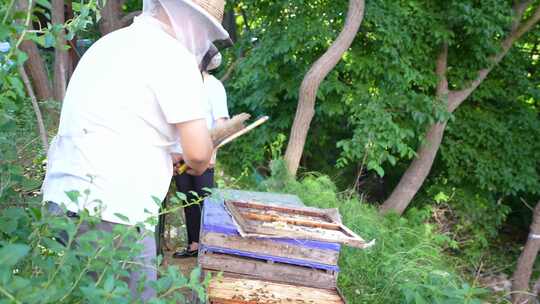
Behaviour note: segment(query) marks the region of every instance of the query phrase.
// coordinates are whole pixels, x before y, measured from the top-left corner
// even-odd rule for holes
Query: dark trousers
[[[200,199],[209,194],[205,189],[214,187],[214,168],[208,169],[200,176],[193,176],[186,173],[174,176],[174,178],[178,192],[184,193],[187,197],[187,203],[191,203]],[[203,206],[203,201],[200,201],[200,203],[191,205],[184,208],[187,231],[187,237],[188,245],[194,242],[199,242],[199,236],[201,221],[201,213]]]

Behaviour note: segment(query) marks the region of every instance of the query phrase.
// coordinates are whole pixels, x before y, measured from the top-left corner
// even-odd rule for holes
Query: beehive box
[[[266,200],[287,205],[301,205],[300,201],[296,196],[251,192],[236,191],[232,192],[222,191],[219,195],[206,200],[202,218],[200,248],[198,262],[202,268],[211,271],[221,271],[243,275],[250,278],[267,280],[275,282],[288,283],[311,287],[331,289],[335,288],[339,268],[337,264],[339,256],[340,245],[336,243],[280,238],[249,238],[241,237],[231,217],[227,212],[224,206],[224,199],[247,199],[260,202]]]
[[[288,284],[249,279],[225,275],[220,278],[216,278],[211,281],[208,288],[209,303],[214,304],[313,304],[342,304],[346,303],[344,299],[337,289],[321,289]]]
[[[274,304],[287,303],[304,304],[311,303],[336,304],[346,303],[337,286],[337,277],[339,272],[338,261],[341,245],[337,243],[301,239],[264,237],[242,237],[239,232],[231,216],[225,208],[224,201],[245,201],[276,204],[286,206],[304,206],[297,196],[270,193],[224,190],[220,190],[218,194],[206,200],[202,218],[198,262],[203,271],[203,275],[210,273],[213,277],[207,291],[209,303],[220,304]]]

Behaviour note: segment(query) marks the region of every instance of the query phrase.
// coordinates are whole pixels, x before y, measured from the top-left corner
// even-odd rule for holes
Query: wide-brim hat
[[[217,31],[221,35],[216,35],[219,36],[224,37],[224,40],[230,40],[229,34],[222,25],[225,4],[225,0],[180,0],[187,4],[191,7],[196,11],[201,14],[205,17],[211,22],[213,26],[213,30]]]

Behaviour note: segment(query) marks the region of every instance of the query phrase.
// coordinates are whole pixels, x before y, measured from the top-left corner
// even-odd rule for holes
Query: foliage
[[[236,12],[239,37],[235,47],[224,52],[226,65],[219,71],[221,75],[234,64],[232,72],[226,84],[232,114],[245,111],[256,116],[266,114],[272,118],[269,122],[220,151],[220,166],[227,173],[217,181],[222,185],[242,186],[258,184],[260,189],[296,193],[308,204],[323,207],[339,207],[346,223],[367,239],[376,238],[377,246],[364,252],[345,248],[340,264],[343,270],[339,283],[351,303],[472,303],[484,293],[460,279],[450,262],[456,257],[471,265],[490,252],[489,245],[505,243],[516,249],[517,234],[511,234],[501,242],[501,227],[527,225],[524,220],[507,221],[518,213],[528,220],[530,216],[520,199],[534,200],[538,198],[540,127],[538,117],[538,28],[534,29],[516,45],[468,100],[452,117],[445,110],[445,102],[435,99],[435,61],[442,42],[449,43],[450,89],[458,89],[476,76],[475,71],[487,65],[489,56],[499,51],[499,42],[509,30],[511,1],[488,1],[457,0],[438,2],[421,0],[407,1],[381,0],[367,1],[365,19],[353,44],[322,84],[317,96],[316,111],[301,164],[306,172],[313,170],[330,174],[333,178],[311,173],[299,182],[289,178],[279,162],[270,162],[273,178],[263,180],[268,173],[267,161],[281,156],[295,112],[299,87],[304,74],[335,38],[343,26],[347,1],[302,1],[241,0],[228,3]],[[42,28],[28,33],[21,22],[49,17],[50,1],[39,0],[32,14],[14,11],[14,1],[0,0],[0,228],[2,239],[0,245],[0,287],[22,302],[53,300],[66,295],[70,302],[87,298],[97,302],[129,302],[124,283],[111,275],[117,259],[131,259],[131,253],[102,244],[106,255],[89,255],[80,247],[63,247],[54,240],[60,230],[72,229],[76,222],[48,216],[37,203],[43,168],[44,151],[40,151],[32,110],[16,68],[28,58],[18,48],[23,39],[37,42],[44,58],[48,58],[62,27],[66,29],[66,37],[98,37],[92,30],[99,18],[100,1],[91,0],[73,3],[75,18],[60,26],[42,22]],[[427,124],[451,118],[435,167],[414,208],[401,219],[391,216],[382,219],[371,206],[359,202],[351,193],[339,193],[335,184],[344,175],[348,186],[360,165],[387,179],[400,175],[422,141]],[[165,270],[161,284],[162,295],[172,288],[171,278],[188,288],[191,281],[172,270]],[[82,269],[90,260],[89,266],[103,277],[97,285]],[[129,0],[123,8],[127,11],[140,9],[140,1]],[[128,236],[128,231],[117,231],[115,235],[102,235],[105,239]],[[43,291],[43,298],[37,299],[24,289]],[[58,269],[60,274],[51,280],[50,274]],[[83,245],[94,244],[90,236]],[[50,280],[50,289],[42,288]],[[87,220],[96,221],[85,214]]]
[[[15,143],[22,138],[16,135],[19,135],[21,124],[31,128],[35,126],[28,126],[30,121],[24,121],[20,119],[21,113],[29,113],[29,107],[25,107],[26,97],[20,80],[11,68],[4,69],[4,74],[0,73],[4,77],[0,79],[0,118],[0,201],[7,203],[9,198],[14,198],[22,192],[30,190],[36,185],[24,175],[24,168],[19,160],[19,151]],[[3,64],[8,63],[3,60]]]
[[[97,1],[91,1],[72,4],[77,17],[61,25],[48,24],[37,31],[28,32],[22,22],[29,21],[34,17],[33,13],[42,13],[51,6],[48,1],[40,1],[33,11],[14,12],[14,1],[0,7],[0,44],[0,242],[0,303],[138,303],[132,297],[125,280],[129,271],[140,269],[136,258],[142,247],[135,242],[144,236],[131,227],[119,225],[111,232],[93,231],[77,236],[77,232],[82,225],[93,225],[99,221],[98,215],[92,216],[82,209],[77,219],[64,216],[53,216],[44,208],[36,191],[41,183],[43,170],[42,163],[44,151],[35,143],[36,131],[33,114],[24,86],[18,75],[17,69],[28,57],[17,48],[24,39],[35,41],[40,47],[48,48],[56,44],[55,40],[61,29],[65,27],[67,40],[73,38],[74,34],[88,27],[96,20]],[[160,295],[151,303],[186,303],[185,292],[193,290],[201,300],[205,299],[205,286],[208,282],[208,278],[201,284],[199,280],[200,269],[196,269],[186,278],[174,267],[160,270],[160,278],[151,284]],[[74,200],[83,199],[84,195],[70,192],[70,197]]]
[[[78,235],[82,225],[94,225],[100,221],[99,216],[92,216],[84,209],[80,210],[78,219],[52,215],[39,203],[29,203],[26,208],[18,207],[5,208],[0,216],[0,292],[4,298],[3,303],[73,303],[77,302],[98,303],[139,303],[133,298],[125,280],[130,271],[138,271],[139,267],[137,257],[143,248],[136,242],[145,236],[133,227],[116,225],[112,232],[94,230]],[[171,267],[160,271],[160,278],[151,285],[160,295],[150,303],[186,303],[185,291],[194,290],[200,299],[205,300],[205,285],[210,281],[208,276],[201,286],[199,280],[200,268],[194,269],[189,277],[184,277],[178,269]],[[69,197],[82,206],[85,195],[71,191]],[[141,290],[144,277],[140,277],[139,290]]]
[[[353,184],[359,167],[384,175],[385,192],[390,193],[396,176],[400,176],[423,141],[426,126],[434,122],[450,119],[440,151],[429,179],[413,205],[427,214],[433,224],[435,212],[444,212],[450,222],[441,233],[447,234],[449,241],[446,245],[458,257],[475,258],[491,254],[487,244],[496,242],[501,228],[518,223],[526,227],[531,213],[519,200],[524,197],[533,202],[538,198],[539,166],[538,73],[538,26],[521,38],[484,82],[454,114],[446,113],[445,102],[435,99],[435,63],[442,41],[449,44],[448,73],[450,89],[460,89],[477,76],[477,71],[489,65],[489,58],[500,50],[500,43],[510,30],[512,1],[398,1],[376,0],[366,2],[365,18],[352,46],[322,84],[317,96],[316,111],[309,133],[301,165],[305,172],[315,171],[329,174],[334,182],[341,182],[337,177],[346,179],[345,188]],[[295,0],[286,2],[245,0],[236,2],[235,6],[240,33],[238,44],[224,56],[228,64],[238,62],[226,84],[232,112],[247,111],[257,114],[269,114],[271,118],[263,130],[258,130],[220,153],[221,163],[228,173],[252,172],[266,165],[271,156],[267,149],[279,134],[288,134],[295,113],[299,86],[306,71],[336,37],[343,24],[347,4],[342,1],[310,1]],[[274,189],[279,189],[280,178],[264,182]],[[508,222],[518,212],[526,221]],[[522,242],[521,238],[513,234],[508,242]]]
[[[525,106],[514,101],[506,102],[502,101],[486,104],[478,104],[466,107],[455,116],[461,123],[449,126],[448,135],[440,152],[446,167],[448,179],[453,183],[472,183],[480,189],[503,195],[514,195],[525,192],[532,193],[537,193],[540,188],[539,160],[540,156],[540,121],[536,112]]]
[[[246,11],[248,28],[241,32],[241,38],[233,50],[229,51],[229,62],[239,60],[231,78],[225,83],[229,97],[229,105],[233,112],[248,111],[256,116],[266,114],[272,119],[261,129],[256,131],[257,135],[252,135],[221,153],[234,168],[253,167],[261,164],[260,160],[269,159],[269,155],[265,154],[265,146],[269,145],[279,134],[288,134],[296,108],[298,89],[304,73],[337,35],[343,22],[342,12],[346,10],[346,2],[320,1],[305,3],[298,1],[281,2],[271,1],[242,1],[240,7]],[[344,123],[342,119],[346,109],[341,102],[345,98],[343,94],[350,89],[339,78],[338,73],[331,73],[321,87],[319,97],[326,101],[322,110],[318,108],[312,131],[305,154],[307,159],[317,159],[319,165],[331,164],[339,152],[334,145],[336,139],[350,132],[341,127]],[[322,148],[329,153],[316,153]],[[246,155],[246,158],[238,159],[236,155]]]
[[[30,40],[45,48],[49,48],[56,44],[56,39],[63,27],[66,31],[66,38],[71,40],[76,32],[86,29],[93,21],[94,15],[98,8],[97,1],[89,0],[74,4],[75,17],[64,24],[55,24],[47,23],[45,27],[35,30],[29,31],[26,25],[34,21],[37,13],[43,14],[45,9],[50,8],[50,2],[41,0],[38,7],[24,11],[17,11],[14,1],[2,1],[0,8],[0,42],[2,46],[0,53],[0,200],[7,204],[22,199],[22,195],[30,193],[38,187],[41,182],[39,178],[42,171],[40,167],[45,151],[41,151],[33,144],[34,140],[33,134],[38,132],[27,132],[37,128],[26,90],[16,68],[21,65],[28,59],[26,54],[18,48],[24,40]],[[33,171],[30,175],[27,169],[38,169]]]
[[[421,200],[425,200],[424,207],[431,212],[431,221],[437,226],[440,233],[444,233],[452,240],[449,244],[450,248],[459,252],[462,259],[469,263],[474,264],[483,257],[497,236],[511,209],[502,199],[497,200],[489,191],[482,191],[474,187],[464,187],[456,188],[443,179],[439,179],[430,186]]]
[[[429,218],[429,213],[412,210],[405,219],[392,215],[382,218],[375,208],[359,201],[354,197],[349,197],[336,193],[336,187],[328,177],[323,175],[308,174],[300,182],[290,178],[280,162],[273,162],[273,176],[261,185],[261,189],[297,194],[307,205],[324,208],[339,208],[344,223],[366,240],[376,239],[376,243],[372,248],[364,250],[343,247],[339,263],[341,271],[338,283],[350,303],[482,303],[480,299],[486,296],[486,291],[470,285],[462,280],[449,262],[449,257],[442,251],[451,239],[436,232],[433,225],[426,223]]]
[[[435,99],[435,60],[442,42],[448,42],[451,49],[449,78],[453,87],[460,87],[475,76],[478,69],[485,66],[490,55],[496,52],[500,37],[505,33],[511,19],[511,5],[506,1],[449,1],[442,3],[427,1],[397,1],[380,0],[366,2],[366,15],[359,33],[350,49],[322,84],[317,96],[316,110],[302,165],[308,168],[326,168],[337,163],[339,167],[354,165],[364,159],[368,169],[374,170],[383,176],[385,164],[392,166],[412,158],[417,147],[422,141],[426,126],[434,122],[449,119],[444,103]],[[258,114],[267,113],[272,118],[265,132],[254,141],[237,145],[237,151],[263,157],[262,147],[279,133],[288,133],[295,112],[299,85],[306,71],[336,37],[343,24],[346,2],[332,1],[307,2],[300,0],[284,2],[246,0],[239,4],[247,13],[249,30],[244,30],[235,50],[229,52],[230,62],[238,59],[239,63],[227,85],[232,107],[235,111],[249,111]],[[258,159],[246,159],[240,166],[247,166]],[[316,151],[329,151],[323,155]]]

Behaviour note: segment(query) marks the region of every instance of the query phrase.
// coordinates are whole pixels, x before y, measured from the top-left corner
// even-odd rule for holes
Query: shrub
[[[440,232],[449,236],[452,240],[451,248],[459,250],[464,254],[464,258],[476,260],[482,257],[484,250],[488,249],[490,245],[496,238],[511,209],[501,198],[497,200],[492,193],[475,188],[467,187],[454,187],[448,184],[445,180],[437,179],[435,183],[427,187],[425,198],[421,199],[426,204],[426,208],[432,211],[432,219],[438,227]]]
[[[77,231],[82,223],[94,224],[100,220],[82,209],[78,218],[69,218],[65,216],[54,216],[48,213],[39,202],[30,202],[23,208],[21,204],[1,209],[0,220],[0,295],[0,303],[138,303],[132,297],[125,279],[130,271],[136,271],[139,267],[135,258],[142,249],[140,245],[136,244],[136,240],[144,237],[131,227],[117,224],[111,233],[100,231],[91,231],[76,238]],[[184,276],[177,268],[171,267],[159,270],[160,278],[151,284],[159,295],[150,303],[187,303],[185,294],[190,290],[195,291],[200,299],[205,300],[205,286],[209,280],[208,276],[202,285],[199,280],[200,268],[193,269],[189,278]],[[142,281],[141,277],[138,288],[142,290]],[[79,197],[75,193],[71,193],[73,198]],[[64,245],[59,240],[65,240]],[[61,234],[67,237],[60,238]]]
[[[411,210],[407,218],[399,217],[394,214],[382,217],[373,206],[361,202],[354,197],[348,198],[336,192],[336,187],[328,177],[314,174],[307,175],[300,182],[288,177],[281,163],[273,162],[274,175],[260,186],[262,190],[293,193],[299,196],[306,205],[324,208],[339,208],[344,223],[353,230],[367,240],[376,239],[376,245],[366,250],[344,247],[339,262],[341,270],[338,284],[350,303],[481,303],[479,297],[484,295],[485,291],[471,286],[464,281],[447,261],[449,257],[444,254],[443,250],[449,239],[437,233],[432,225],[425,223],[429,216],[426,211]]]

